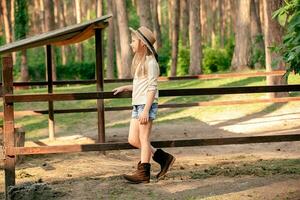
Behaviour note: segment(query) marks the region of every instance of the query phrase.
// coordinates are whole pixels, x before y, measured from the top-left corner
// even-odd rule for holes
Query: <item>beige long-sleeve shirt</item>
[[[155,97],[153,103],[157,103],[158,101],[158,87],[157,80],[159,76],[159,66],[154,56],[150,55],[151,56],[146,56],[146,60],[145,65],[148,69],[148,76],[144,78],[144,77],[141,78],[137,77],[137,73],[136,72],[133,81],[132,101],[132,105],[135,105],[146,104],[147,100],[147,92],[151,90],[155,90]]]

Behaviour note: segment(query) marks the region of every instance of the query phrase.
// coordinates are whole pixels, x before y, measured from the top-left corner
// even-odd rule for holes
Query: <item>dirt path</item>
[[[39,195],[40,199],[68,199],[72,200],[93,199],[223,199],[300,199],[300,142],[283,142],[275,143],[211,146],[179,148],[171,148],[165,149],[175,155],[177,159],[171,171],[163,180],[158,181],[153,177],[159,170],[158,165],[152,161],[152,176],[150,184],[140,185],[129,184],[122,178],[122,174],[131,172],[139,159],[139,150],[108,151],[105,155],[95,152],[26,157],[23,163],[16,167],[17,184],[40,182],[46,183],[50,187],[49,191]],[[188,138],[204,138],[238,136],[299,133],[300,125],[300,108],[283,106],[271,112],[256,112],[252,113],[242,112],[230,115],[230,111],[224,111],[208,117],[204,120],[193,120],[189,123],[177,121],[173,123],[164,124],[158,123],[154,128],[152,137],[158,140]],[[59,144],[92,143],[95,136],[95,129],[90,129],[85,134],[59,138],[54,142],[50,142],[45,139],[35,143],[28,142],[25,144],[31,146],[44,144],[48,145]],[[126,141],[128,127],[123,128],[107,128],[107,141]],[[3,171],[1,171],[0,187],[2,198],[4,187]]]

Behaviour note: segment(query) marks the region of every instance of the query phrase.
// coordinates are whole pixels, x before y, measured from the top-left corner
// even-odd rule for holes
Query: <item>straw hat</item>
[[[153,54],[155,56],[156,60],[158,60],[158,56],[156,51],[153,45],[156,41],[155,37],[152,31],[145,27],[146,26],[142,26],[136,30],[130,27],[129,29],[142,41]]]

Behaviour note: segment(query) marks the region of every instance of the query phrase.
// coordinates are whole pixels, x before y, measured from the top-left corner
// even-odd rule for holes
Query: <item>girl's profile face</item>
[[[132,40],[130,45],[132,49],[133,52],[136,53],[139,47],[139,42],[138,38],[134,35],[132,35]]]

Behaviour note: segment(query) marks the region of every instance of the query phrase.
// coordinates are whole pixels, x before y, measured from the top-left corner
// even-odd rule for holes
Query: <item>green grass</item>
[[[219,112],[233,112],[243,109],[250,113],[257,112],[268,113],[277,109],[279,104],[253,104],[237,106],[214,106],[204,107],[182,108],[170,108],[163,111],[159,110],[158,114],[157,123],[168,123],[203,120],[208,118]],[[232,78],[204,80],[190,80],[168,81],[159,83],[159,89],[203,88],[220,87],[245,86],[252,86],[265,85],[265,77],[251,77],[249,78]],[[55,115],[56,131],[57,135],[67,135],[80,134],[86,131],[95,130],[97,127],[97,117],[96,113],[73,113],[69,114],[59,114]],[[267,94],[238,94],[236,95],[218,95],[196,96],[170,97],[159,97],[159,103],[185,103],[203,101],[220,101],[229,100],[252,99],[265,97]],[[26,139],[33,140],[47,137],[48,120],[46,115],[41,116],[26,116],[15,120],[16,124],[24,127],[26,132]],[[92,108],[96,106],[96,100],[81,100],[79,101],[59,101],[54,103],[55,109]],[[80,86],[54,87],[54,93],[87,92],[96,92],[96,85],[84,85]],[[45,110],[49,107],[47,102],[33,102],[31,103],[16,103],[14,106],[15,110]],[[123,98],[121,99],[105,99],[105,106],[127,106],[131,105],[131,98]],[[119,119],[115,121],[106,121],[106,128],[115,127],[129,126],[130,114],[128,110],[128,119]],[[47,93],[47,88],[37,88],[25,90],[15,90],[14,94],[30,94]],[[130,83],[111,83],[104,85],[105,91],[110,91],[114,88],[123,85],[132,84]],[[289,78],[289,84],[300,84],[299,76],[291,75]],[[117,115],[117,112],[106,112],[105,115]],[[300,93],[294,92],[290,96],[298,96]],[[3,110],[3,106],[0,102],[0,109]],[[283,104],[278,107],[285,106]]]

